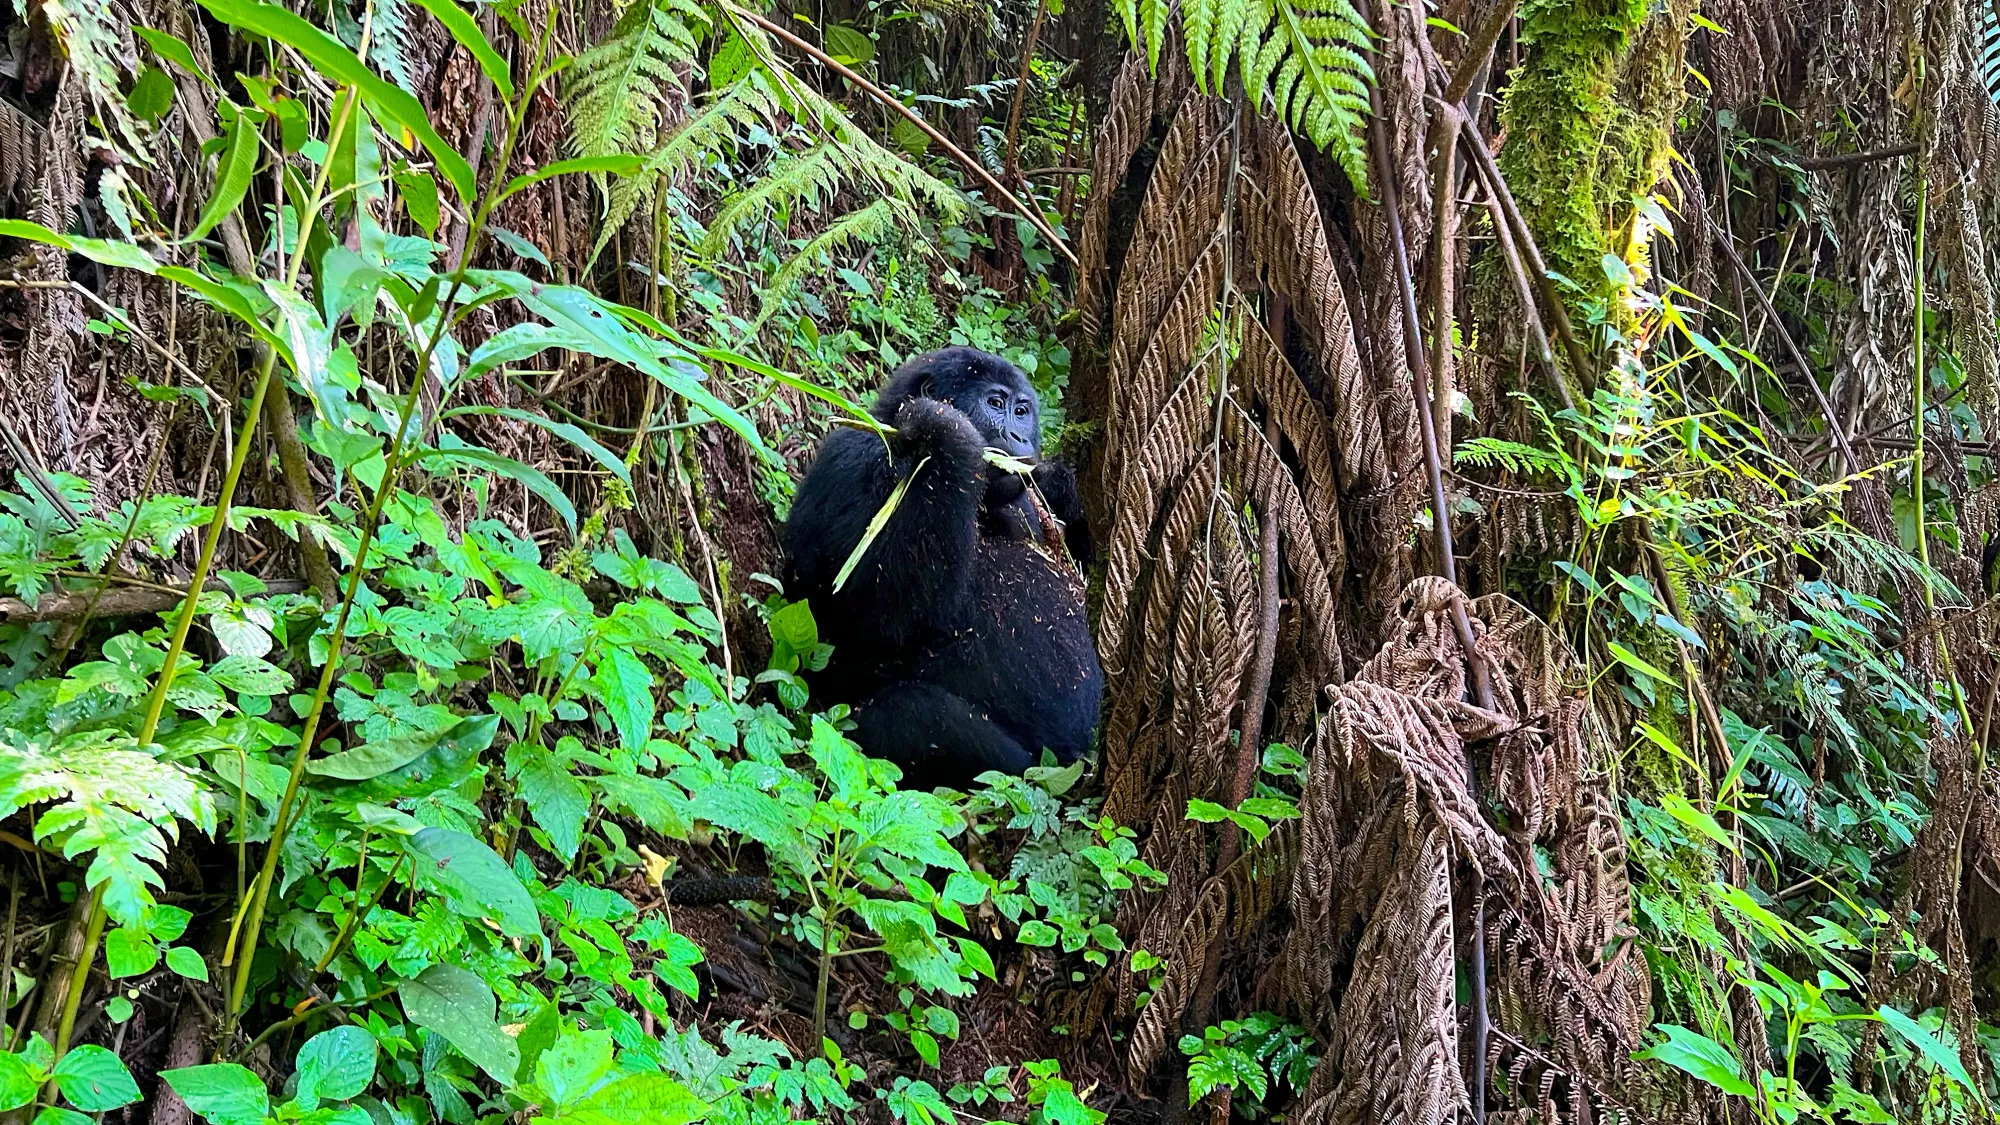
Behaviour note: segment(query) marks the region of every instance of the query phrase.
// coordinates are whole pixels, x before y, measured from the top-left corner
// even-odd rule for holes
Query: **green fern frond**
[[[889,150],[855,125],[843,109],[801,82],[788,82],[786,92],[792,95],[791,112],[816,124],[832,144],[835,158],[846,175],[852,179],[871,179],[893,195],[914,202],[921,200],[947,222],[963,218],[969,209],[964,196],[957,188],[935,177],[899,153]]]
[[[1475,437],[1460,444],[1453,452],[1453,464],[1489,468],[1497,467],[1518,474],[1544,473],[1568,477],[1573,464],[1566,455],[1508,440],[1489,437]]]
[[[79,863],[87,854],[86,886],[102,892],[105,911],[122,925],[138,924],[154,901],[149,887],[164,885],[157,868],[166,859],[168,839],[185,819],[208,833],[215,829],[215,812],[209,795],[184,766],[159,760],[137,748],[130,737],[99,729],[47,740],[16,730],[0,741],[0,818],[31,805],[47,805],[34,822],[35,841]],[[94,690],[88,672],[92,667],[119,669],[100,661],[73,669],[63,689]]]
[[[843,179],[834,145],[821,145],[795,158],[782,161],[777,168],[725,203],[709,227],[700,249],[704,254],[718,253],[738,229],[770,210],[790,207],[797,203],[818,204],[839,189]]]
[[[150,131],[128,111],[122,76],[130,61],[120,27],[130,23],[108,0],[42,0],[39,8],[88,94],[99,119],[126,156],[150,167]],[[17,0],[16,11],[25,18],[27,11],[25,0]]]
[[[1222,96],[1232,59],[1238,62],[1243,91],[1256,108],[1267,111],[1340,163],[1358,189],[1365,189],[1366,169],[1360,134],[1369,112],[1369,90],[1375,76],[1365,56],[1371,34],[1365,19],[1349,0],[1181,0],[1180,31],[1195,83],[1205,93]],[[1166,0],[1122,0],[1116,5],[1134,49],[1143,50],[1156,73],[1171,5]]]
[[[809,241],[775,271],[765,289],[762,307],[751,325],[751,331],[759,328],[780,306],[783,300],[826,255],[853,244],[879,241],[898,225],[914,226],[918,218],[906,203],[888,198],[883,198],[843,216]]]
[[[618,230],[650,203],[661,182],[669,180],[720,155],[742,130],[754,126],[774,124],[778,109],[769,88],[756,71],[724,88],[702,111],[680,124],[634,173],[620,177],[609,189],[606,215],[590,257],[593,263]]]
[[[661,123],[669,98],[682,92],[682,71],[694,64],[698,45],[707,28],[705,12],[691,0],[637,0],[621,17],[610,36],[575,59],[568,85],[569,115],[573,129],[571,149],[579,157],[651,152],[659,144]]]
[[[418,93],[408,64],[410,31],[406,8],[402,0],[375,0],[371,15],[370,61],[406,92]]]

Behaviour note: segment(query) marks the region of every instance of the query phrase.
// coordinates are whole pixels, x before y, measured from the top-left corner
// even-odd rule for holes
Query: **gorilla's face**
[[[987,446],[1032,463],[1039,455],[1039,424],[1038,397],[1023,373],[1004,358],[968,347],[956,346],[918,356],[904,364],[878,399],[874,410],[886,421],[901,403],[913,397],[926,397],[948,402],[970,420]]]
[[[951,398],[952,404],[970,419],[989,445],[1014,457],[1033,462],[1039,451],[1038,403],[1034,391],[1022,381],[1018,386],[1011,380],[971,386]]]

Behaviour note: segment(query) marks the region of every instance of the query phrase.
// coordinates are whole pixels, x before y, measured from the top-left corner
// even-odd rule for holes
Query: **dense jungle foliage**
[[[7,1125],[688,1125],[785,1121],[1159,1123],[1961,1122],[2000,1106],[2000,777],[1989,757],[2000,684],[2000,488],[1993,444],[2000,419],[2000,5],[1919,0],[13,0],[0,65],[0,709],[0,1121]],[[778,535],[812,451],[910,357],[952,343],[999,353],[1041,394],[1044,451],[1078,468],[1097,552],[1088,595],[1107,691],[1093,755],[919,793],[854,744],[849,710],[808,690],[831,656],[810,601],[788,596]]]

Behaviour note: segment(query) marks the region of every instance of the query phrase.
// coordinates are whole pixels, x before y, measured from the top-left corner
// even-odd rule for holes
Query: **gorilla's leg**
[[[903,770],[903,788],[928,790],[940,786],[969,789],[979,774],[995,770],[1017,776],[1036,763],[1037,756],[964,699],[936,685],[919,681],[903,681],[886,687],[855,708],[855,741],[869,754],[895,762]]]

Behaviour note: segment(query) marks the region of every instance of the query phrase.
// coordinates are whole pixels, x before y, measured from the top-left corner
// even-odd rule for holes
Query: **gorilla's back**
[[[1066,763],[1086,752],[1097,720],[1102,687],[1101,672],[1086,616],[1083,589],[1074,575],[1025,542],[985,536],[979,542],[971,611],[960,628],[928,640],[916,665],[919,677],[989,711],[991,720],[1009,731],[1034,753],[1046,747]]]

